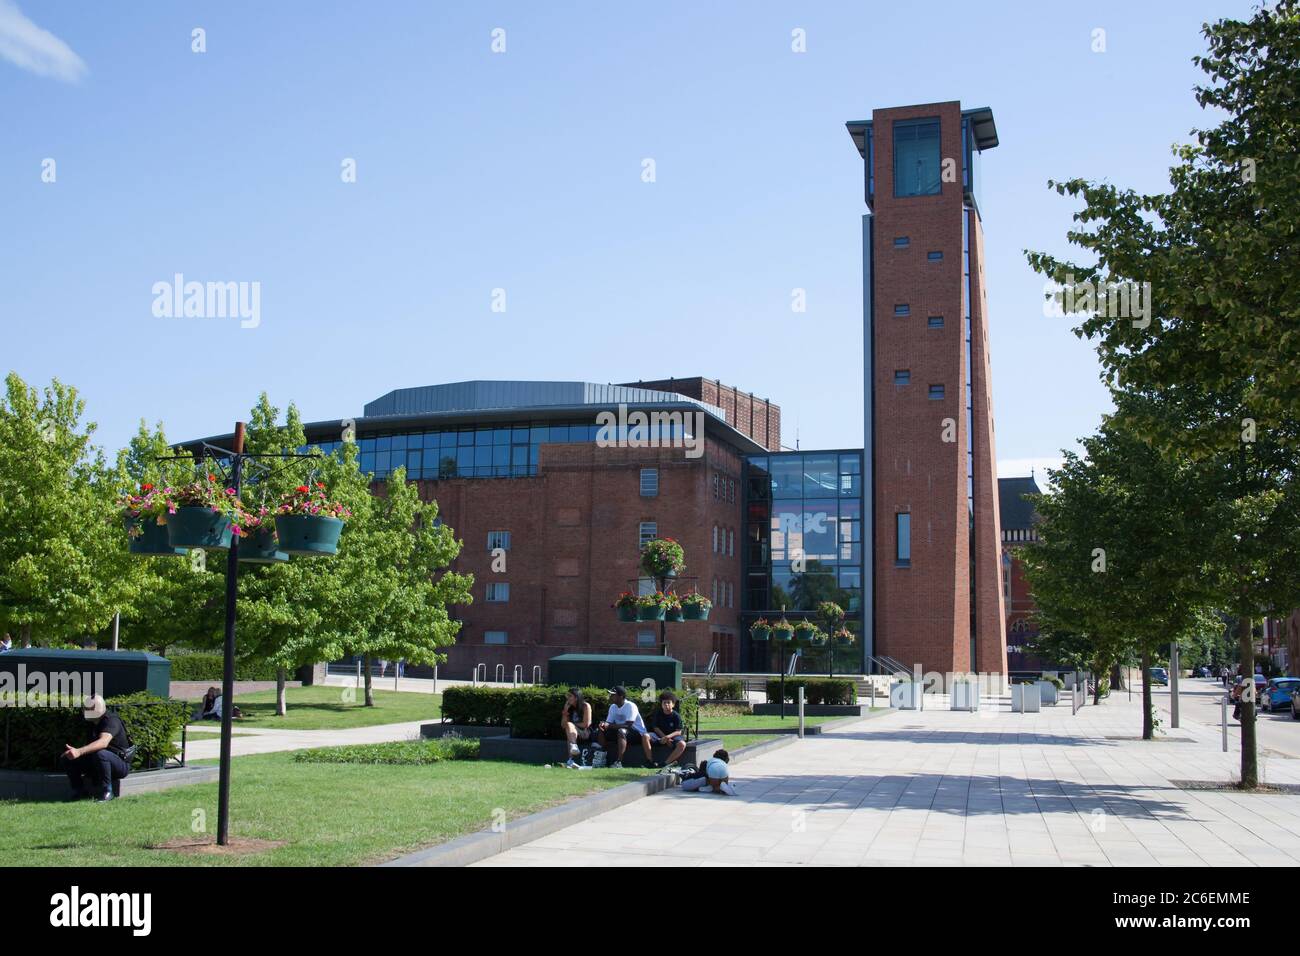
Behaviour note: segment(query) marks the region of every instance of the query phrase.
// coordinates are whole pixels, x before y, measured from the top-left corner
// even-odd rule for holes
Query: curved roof
[[[605,407],[621,404],[633,405],[689,403],[725,422],[723,409],[677,393],[629,386],[573,381],[474,380],[462,382],[396,389],[366,404],[363,413],[366,418],[389,416],[412,416],[459,412],[484,412],[555,407],[576,408],[584,406]]]

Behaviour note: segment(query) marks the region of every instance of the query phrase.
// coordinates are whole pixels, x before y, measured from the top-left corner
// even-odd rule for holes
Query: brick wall
[[[672,378],[623,384],[637,387],[674,392],[717,406],[726,413],[728,424],[770,450],[780,450],[780,408],[767,400],[716,381],[700,377],[678,379]]]

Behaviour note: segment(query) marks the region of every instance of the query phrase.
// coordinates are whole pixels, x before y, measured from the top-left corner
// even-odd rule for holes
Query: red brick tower
[[[872,654],[941,673],[976,671],[1006,674],[997,486],[984,282],[982,229],[977,193],[978,152],[998,145],[991,110],[962,110],[958,101],[876,110],[871,120],[847,124],[865,162],[868,213],[864,218],[864,297],[867,451],[871,481],[873,561]]]

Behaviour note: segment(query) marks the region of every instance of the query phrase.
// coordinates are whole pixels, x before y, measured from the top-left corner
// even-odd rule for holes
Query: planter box
[[[922,709],[922,700],[923,688],[922,684],[914,682],[899,682],[890,685],[890,707],[895,709],[918,710]]]
[[[420,730],[421,737],[427,739],[438,738],[451,734],[467,738],[479,738],[499,736],[508,736],[510,732],[509,726],[495,726],[465,725],[450,723],[434,722],[422,724]]]
[[[507,736],[481,737],[480,746],[480,759],[541,764],[566,762],[568,754],[568,745],[566,740],[512,738]],[[684,766],[697,764],[703,757],[710,756],[725,745],[722,739],[713,736],[689,741],[680,762]],[[645,765],[644,756],[640,743],[628,745],[623,764],[628,767],[640,767]],[[653,752],[656,759],[666,759],[671,750],[663,746],[656,746]],[[611,763],[614,758],[611,754],[608,759]]]
[[[219,766],[191,766],[136,771],[121,780],[114,781],[114,794],[122,797],[215,781],[219,778]],[[63,800],[71,790],[65,773],[33,771],[0,770],[0,799],[13,799],[33,801]]]
[[[958,681],[953,684],[950,709],[954,711],[963,711],[974,712],[979,710],[980,689],[978,681]]]
[[[861,717],[865,706],[859,704],[849,705],[805,704],[804,716],[828,716]],[[779,716],[781,712],[781,703],[758,703],[753,705],[752,713],[761,716]],[[797,716],[798,702],[786,702],[785,711],[787,717]]]
[[[1041,704],[1045,704],[1055,705],[1058,701],[1059,692],[1055,685],[1047,681],[1039,681],[1035,684],[1040,690],[1040,698]]]
[[[1017,684],[1011,686],[1011,698],[1012,702],[1011,709],[1013,713],[1038,713],[1041,709],[1041,698],[1038,684]]]

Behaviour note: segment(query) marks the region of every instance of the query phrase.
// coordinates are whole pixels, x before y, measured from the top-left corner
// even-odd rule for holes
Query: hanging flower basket
[[[667,606],[665,602],[665,597],[662,592],[655,592],[655,594],[639,596],[636,601],[638,621],[660,621],[665,620]]]
[[[280,549],[273,518],[268,508],[261,507],[254,511],[239,507],[232,523],[232,530],[234,535],[240,538],[238,560],[242,562],[265,564],[288,562],[289,555]]]
[[[675,594],[664,594],[665,620],[669,622],[682,622],[684,619],[683,607],[680,598]]]
[[[133,516],[128,513],[124,518],[129,540],[129,550],[131,554],[146,556],[184,556],[188,549],[170,546],[167,525],[158,523],[156,518],[145,516]]]
[[[855,635],[847,629],[842,628],[837,630],[833,636],[835,644],[842,646],[848,646],[855,643]]]
[[[685,552],[681,545],[672,538],[656,538],[647,542],[641,549],[640,566],[644,573],[656,579],[675,578],[685,567]]]
[[[119,504],[124,510],[124,522],[128,536],[130,553],[143,556],[174,556],[187,554],[186,549],[171,547],[165,522],[167,503],[165,495],[152,484],[145,483],[141,485],[138,493],[132,491],[119,497]]]
[[[622,622],[635,622],[637,618],[637,604],[636,595],[629,591],[623,591],[613,605],[617,612],[618,620]]]
[[[323,484],[316,483],[314,489],[304,484],[286,496],[276,509],[275,524],[280,550],[288,554],[312,556],[336,554],[338,541],[346,518],[350,516],[350,511],[341,504],[328,500]]]
[[[183,486],[166,488],[160,493],[166,503],[166,523],[170,546],[177,548],[229,549],[233,531],[232,519],[238,512],[238,503],[233,488],[222,488],[215,474],[208,474],[205,480],[198,480]]]
[[[810,622],[806,621],[799,621],[794,626],[795,637],[799,643],[808,644],[814,643],[814,638],[819,635],[816,626]]]
[[[687,621],[694,621],[707,620],[712,606],[711,600],[695,591],[682,598],[683,619]]]
[[[771,627],[768,621],[763,618],[759,618],[750,625],[750,636],[752,640],[767,642],[771,635]]]
[[[815,629],[808,639],[809,645],[813,647],[826,647],[829,641],[829,636],[824,632]]]
[[[794,626],[786,619],[782,618],[772,626],[772,634],[775,640],[787,642],[793,640],[795,632]]]

